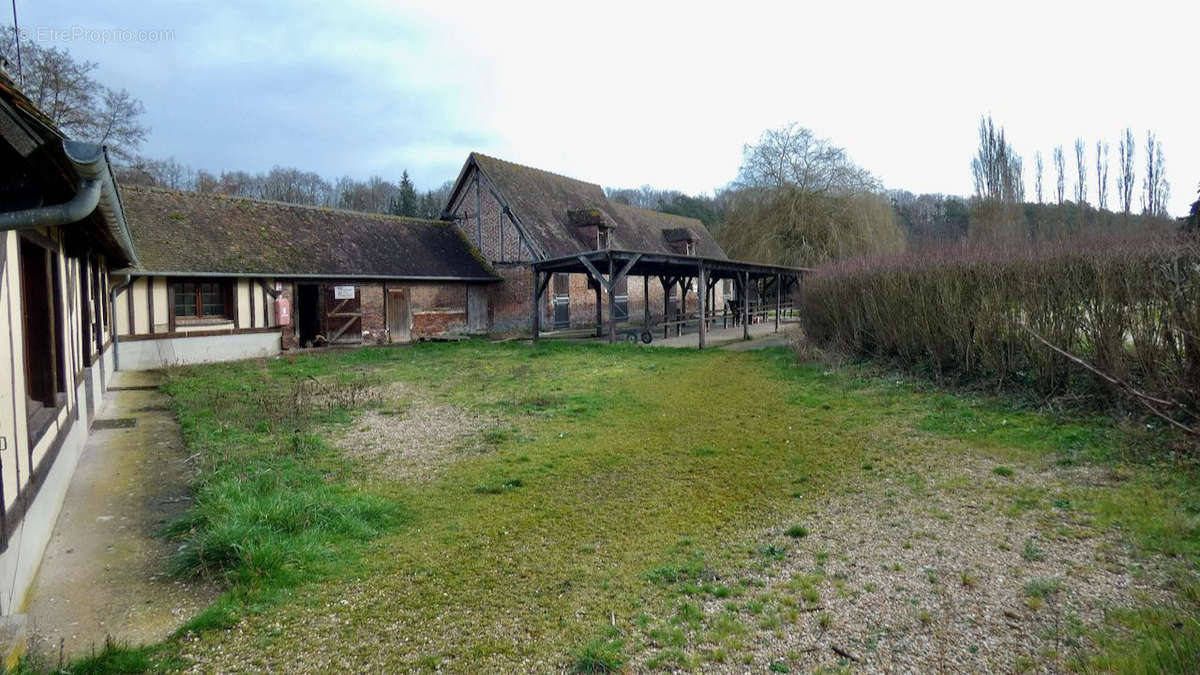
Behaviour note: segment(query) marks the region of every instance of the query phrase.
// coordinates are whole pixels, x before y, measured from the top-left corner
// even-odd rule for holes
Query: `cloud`
[[[977,118],[991,111],[1031,166],[1033,153],[1071,144],[1075,137],[1115,139],[1119,128],[1156,129],[1164,143],[1174,211],[1182,212],[1200,180],[1200,133],[1185,95],[1195,74],[1192,36],[1200,11],[1185,3],[1124,5],[1018,2],[1000,6],[965,3],[726,3],[712,8],[694,3],[624,2],[578,3],[270,2],[226,6],[204,2],[132,4],[51,0],[20,7],[26,23],[175,29],[175,40],[151,44],[66,44],[75,54],[101,63],[100,78],[111,86],[124,86],[144,100],[153,132],[145,151],[213,170],[293,165],[329,176],[394,176],[407,167],[419,186],[432,187],[455,176],[468,151],[478,150],[612,186],[649,184],[698,192],[719,187],[735,176],[743,144],[754,141],[763,129],[795,121],[836,142],[891,187],[967,194]]]

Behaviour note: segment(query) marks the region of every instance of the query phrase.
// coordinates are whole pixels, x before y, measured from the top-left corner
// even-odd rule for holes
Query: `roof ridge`
[[[664,212],[654,209],[648,209],[624,203],[611,199],[605,189],[599,184],[558,173],[485,154],[474,150],[471,154],[493,161],[536,172],[557,178],[571,181],[598,188],[604,198],[604,204],[595,205],[587,208],[603,208],[609,205],[617,205],[623,208],[632,209],[637,211],[670,217],[691,223],[704,224],[697,218]]]
[[[500,158],[475,151],[472,151],[474,155],[520,168],[579,183],[599,188],[607,201],[609,200],[600,183],[595,183],[563,174]]]
[[[155,192],[224,201],[237,200],[284,208],[304,209],[321,212],[351,214],[361,216],[374,217],[383,220],[399,221],[412,224],[444,226],[450,224],[445,221],[335,207],[295,203],[255,197],[250,197],[217,192],[204,192],[193,190],[184,190],[158,186],[119,183],[121,190]]]
[[[654,214],[687,221],[693,221],[702,225],[704,223],[697,218],[690,216],[686,216],[679,214],[671,213],[654,209],[650,209],[625,203],[610,199],[607,199],[608,203],[617,205],[622,208],[630,209],[646,213]]]

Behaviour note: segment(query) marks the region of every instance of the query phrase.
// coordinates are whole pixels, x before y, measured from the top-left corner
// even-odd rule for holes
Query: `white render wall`
[[[205,336],[172,337],[158,339],[118,340],[119,364],[121,370],[144,370],[191,364],[206,363],[275,356],[281,354],[281,333],[277,331],[227,334]]]

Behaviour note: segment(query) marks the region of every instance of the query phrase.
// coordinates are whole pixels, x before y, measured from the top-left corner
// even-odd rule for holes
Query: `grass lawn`
[[[515,671],[705,669],[806,672],[816,669],[1195,671],[1200,643],[1200,496],[1194,468],[1180,460],[1132,461],[1171,441],[1167,434],[1117,432],[1101,420],[1053,419],[998,402],[963,398],[857,368],[797,364],[786,350],[743,353],[561,344],[526,345],[471,342],[359,350],[174,370],[167,385],[202,471],[193,516],[171,530],[186,545],[177,562],[181,573],[217,574],[230,588],[225,599],[165,645],[138,652],[148,665],[169,668],[196,661],[202,669]]]

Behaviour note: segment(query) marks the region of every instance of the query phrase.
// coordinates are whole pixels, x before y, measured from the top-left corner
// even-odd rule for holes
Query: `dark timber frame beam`
[[[556,273],[583,273],[588,275],[590,284],[594,284],[598,297],[602,290],[609,293],[609,341],[615,341],[615,286],[628,275],[643,276],[644,321],[649,325],[649,277],[656,277],[663,287],[664,317],[664,331],[669,334],[670,326],[675,324],[682,335],[682,320],[687,314],[687,292],[694,287],[698,295],[698,317],[703,347],[708,345],[708,314],[716,305],[715,286],[721,280],[734,280],[738,290],[738,302],[733,308],[733,316],[743,324],[743,339],[749,339],[751,283],[760,296],[755,314],[768,307],[767,292],[775,288],[775,326],[777,331],[781,322],[782,295],[791,289],[809,269],[735,261],[719,258],[610,249],[605,249],[534,261],[531,266],[535,271],[535,302],[540,302],[540,294],[546,285],[541,276]],[[676,316],[671,316],[670,293],[677,285],[681,290]],[[603,335],[602,299],[597,297],[597,336]]]
[[[531,267],[532,275],[531,283],[532,293],[532,304],[531,331],[533,344],[537,344],[540,331],[540,324],[541,312],[540,299],[553,276],[553,272],[541,272],[535,267]]]
[[[615,272],[615,260],[612,256],[608,257],[608,274],[606,278],[586,256],[582,255],[577,256],[577,260],[583,265],[597,285],[597,312],[598,338],[599,336],[599,328],[602,321],[600,313],[600,288],[608,295],[609,313],[609,321],[608,340],[610,344],[615,342],[615,327],[616,321],[614,288],[628,273],[641,258],[641,254],[635,254],[625,262],[619,272]]]

